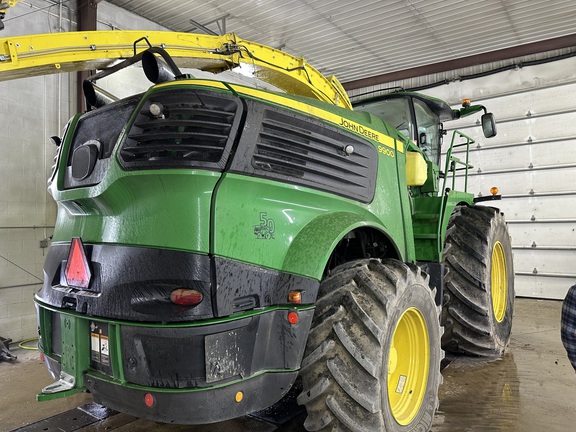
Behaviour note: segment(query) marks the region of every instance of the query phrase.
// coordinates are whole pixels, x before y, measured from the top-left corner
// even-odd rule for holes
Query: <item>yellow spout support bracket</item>
[[[18,63],[18,57],[15,45],[11,41],[7,41],[6,43],[8,50],[10,60],[13,65],[17,65]],[[2,57],[0,57],[0,60],[2,60]]]
[[[88,32],[70,32],[17,36],[0,39],[0,81],[55,73],[105,69],[120,59],[126,59],[147,48],[147,44],[133,42],[145,37],[154,46],[161,46],[171,55],[178,66],[216,72],[231,69],[242,64],[249,66],[256,77],[290,94],[310,97],[342,107],[351,109],[351,104],[344,89],[335,77],[326,78],[303,59],[270,47],[241,39],[232,33],[219,36],[186,33],[153,31],[92,31]]]

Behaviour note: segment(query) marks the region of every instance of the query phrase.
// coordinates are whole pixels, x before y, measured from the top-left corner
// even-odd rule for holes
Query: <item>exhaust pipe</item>
[[[150,51],[146,51],[142,53],[142,65],[145,74],[149,81],[155,84],[157,84],[169,81],[173,81],[175,78],[175,74],[170,70],[168,65]]]
[[[99,108],[113,102],[118,100],[118,98],[105,90],[97,86],[92,82],[88,80],[84,80],[82,85],[85,98],[87,103],[90,107]]]

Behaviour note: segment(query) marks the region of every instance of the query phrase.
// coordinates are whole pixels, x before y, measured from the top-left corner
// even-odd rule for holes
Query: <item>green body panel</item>
[[[407,144],[396,130],[380,119],[365,112],[355,112],[308,98],[283,93],[282,97],[317,108],[340,117],[340,123],[326,122],[331,125],[360,136],[373,144],[378,150],[379,161],[375,195],[372,203],[366,204],[309,188],[233,174],[224,175],[216,193],[213,234],[214,238],[213,254],[287,272],[320,279],[329,257],[339,240],[354,229],[361,227],[371,227],[387,235],[396,250],[396,256],[403,261],[415,261],[408,191],[406,187],[405,154]],[[346,126],[345,119],[367,126],[392,139],[403,151],[393,150],[370,137]],[[239,96],[291,110],[301,115],[302,111],[293,108],[297,105],[275,103],[274,99]],[[273,238],[257,238],[254,230],[271,223],[274,228]]]
[[[473,195],[471,194],[451,190],[446,195],[438,197],[432,196],[421,196],[413,198],[414,206],[413,220],[415,244],[416,256],[418,261],[425,261],[442,262],[442,256],[446,231],[450,217],[456,206],[460,204],[464,204],[473,205]]]
[[[304,274],[320,279],[329,256],[328,252],[334,249],[338,241],[346,234],[356,228],[370,226],[385,233],[387,229],[378,222],[368,223],[358,214],[347,212],[333,212],[320,215],[305,227],[291,243],[287,252],[283,270],[288,272],[292,272],[297,269]],[[318,250],[327,252],[318,254]]]
[[[213,190],[220,176],[219,173],[197,170],[162,170],[131,172],[123,172],[114,161],[103,182],[96,186],[56,192],[55,197],[58,201],[58,214],[53,242],[68,241],[72,237],[81,236],[84,241],[92,243],[114,243],[128,245],[149,246],[209,253],[210,219],[210,209]]]
[[[309,277],[320,279],[330,255],[339,240],[354,229],[361,227],[371,227],[385,234],[395,247],[397,255],[402,260],[413,260],[415,256],[412,242],[410,218],[406,220],[398,214],[409,214],[409,202],[406,188],[402,191],[398,190],[398,176],[405,176],[405,156],[397,152],[395,158],[379,154],[378,179],[375,196],[371,204],[364,204],[348,199],[300,186],[235,174],[224,174],[215,195],[214,228],[214,241],[213,254]],[[269,237],[257,236],[256,231],[272,230]]]
[[[440,221],[440,210],[442,203],[441,197],[427,196],[413,197],[414,206],[413,221],[416,257],[420,261],[437,261],[438,253],[438,229]]]

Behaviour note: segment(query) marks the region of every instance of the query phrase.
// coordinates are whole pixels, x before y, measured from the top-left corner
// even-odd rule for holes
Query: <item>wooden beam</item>
[[[77,14],[77,31],[97,31],[97,5],[100,0],[89,0],[78,5]],[[76,97],[77,103],[77,112],[82,112],[86,110],[86,104],[83,92],[83,81],[91,75],[91,71],[77,71]]]

